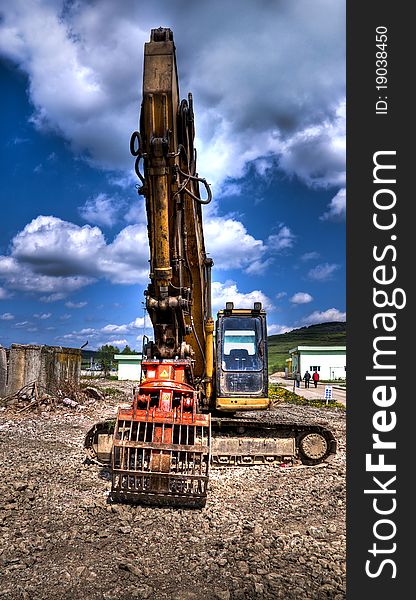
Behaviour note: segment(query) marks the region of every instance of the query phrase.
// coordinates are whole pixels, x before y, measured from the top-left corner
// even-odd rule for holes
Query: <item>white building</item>
[[[291,367],[291,373],[293,377],[299,369],[302,377],[307,370],[312,374],[316,370],[319,374],[320,380],[342,380],[346,379],[346,346],[298,346],[289,350],[290,358],[289,363]]]
[[[130,354],[118,354],[114,356],[114,360],[116,360],[118,364],[118,380],[125,380],[138,381],[140,380],[141,368],[142,355],[140,354],[128,355]]]

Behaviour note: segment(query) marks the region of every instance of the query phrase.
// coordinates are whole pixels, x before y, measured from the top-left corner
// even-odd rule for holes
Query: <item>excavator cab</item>
[[[225,310],[219,311],[217,318],[216,331],[216,410],[234,412],[240,409],[263,409],[269,407],[268,391],[267,344],[266,314],[259,302],[254,303],[253,309],[235,309],[232,302],[227,302]]]

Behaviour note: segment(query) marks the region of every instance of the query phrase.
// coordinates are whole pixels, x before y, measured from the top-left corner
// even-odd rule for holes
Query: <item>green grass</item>
[[[325,400],[317,399],[307,399],[281,386],[274,384],[269,384],[269,397],[274,405],[282,403],[285,403],[303,406],[311,406],[319,408],[339,408],[345,410],[345,406],[340,403],[332,401],[327,403]]]
[[[279,371],[284,371],[286,358],[289,358],[289,350],[300,345],[306,345],[323,346],[327,345],[336,346],[341,346],[346,345],[346,322],[329,322],[296,329],[284,334],[274,335],[268,337],[268,362],[269,374]]]

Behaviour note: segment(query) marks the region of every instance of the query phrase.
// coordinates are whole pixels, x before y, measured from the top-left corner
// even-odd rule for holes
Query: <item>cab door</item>
[[[266,408],[269,404],[268,397],[267,346],[266,315],[264,310],[233,309],[218,312],[216,332],[217,379],[216,384],[217,393],[216,406],[219,410],[256,409]]]

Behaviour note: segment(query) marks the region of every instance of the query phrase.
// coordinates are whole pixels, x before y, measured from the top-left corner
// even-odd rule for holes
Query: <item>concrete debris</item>
[[[100,390],[95,387],[88,386],[88,387],[83,388],[83,391],[87,396],[96,400],[100,400],[100,401],[104,400],[104,396],[102,392],[100,392]]]
[[[90,405],[98,403],[106,403],[107,400],[106,395],[97,388],[89,386],[84,387],[75,385],[69,382],[65,382],[61,388],[55,390],[53,394],[47,392],[36,380],[25,385],[21,388],[13,393],[0,398],[0,408],[4,411],[8,412],[21,413],[28,411],[36,411],[40,413],[55,411],[60,408],[68,408],[80,410],[86,409]]]

